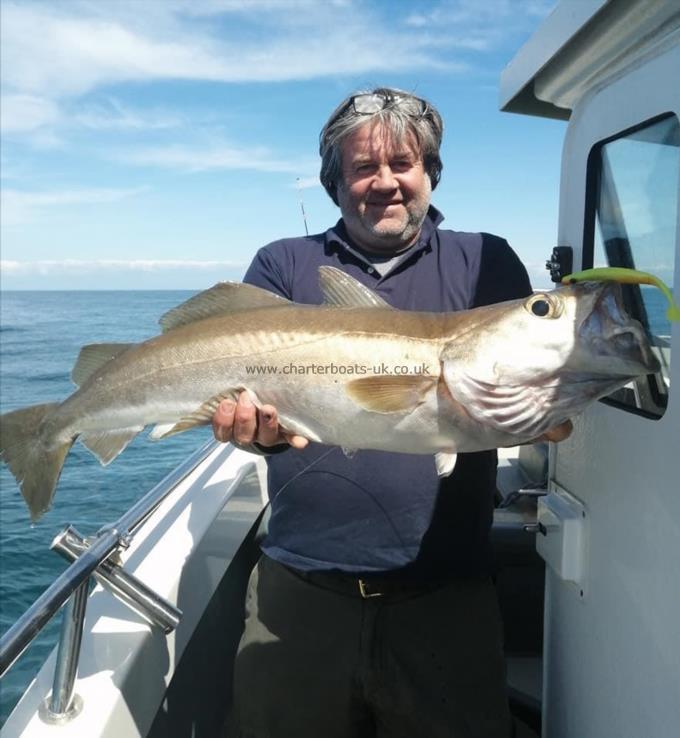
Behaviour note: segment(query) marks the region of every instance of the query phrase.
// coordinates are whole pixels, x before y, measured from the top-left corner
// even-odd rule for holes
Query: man
[[[505,693],[500,620],[490,574],[488,539],[495,487],[496,451],[460,455],[452,476],[440,480],[432,457],[361,450],[349,458],[339,449],[312,444],[279,428],[275,406],[264,405],[259,412],[243,392],[237,403],[223,402],[213,420],[217,439],[268,449],[271,518],[262,558],[252,576],[246,601],[247,619],[235,666],[235,705],[244,738],[360,738],[370,736],[507,738],[513,733]],[[443,128],[440,114],[426,101],[395,89],[381,88],[347,98],[333,113],[320,136],[321,181],[343,216],[336,226],[322,234],[276,242],[259,251],[244,280],[301,303],[321,303],[317,269],[323,264],[338,267],[375,291],[396,308],[427,311],[454,311],[528,295],[531,290],[526,271],[506,242],[492,235],[440,230],[441,214],[429,204],[442,169],[439,153]]]

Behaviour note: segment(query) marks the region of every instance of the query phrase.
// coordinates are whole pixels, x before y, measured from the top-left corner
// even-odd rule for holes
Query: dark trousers
[[[459,580],[425,592],[392,594],[365,599],[349,588],[343,592],[313,582],[264,556],[251,576],[246,603],[246,623],[235,663],[235,707],[242,738],[460,738],[507,738],[513,733],[506,695],[500,618],[493,584],[485,580]]]

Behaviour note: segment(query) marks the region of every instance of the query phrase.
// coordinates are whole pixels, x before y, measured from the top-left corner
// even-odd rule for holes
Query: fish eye
[[[543,318],[558,318],[562,311],[560,302],[554,296],[543,293],[538,293],[530,297],[525,304],[526,309],[535,316]]]
[[[550,311],[550,303],[545,300],[535,300],[531,305],[531,310],[534,315],[541,317],[547,316]]]

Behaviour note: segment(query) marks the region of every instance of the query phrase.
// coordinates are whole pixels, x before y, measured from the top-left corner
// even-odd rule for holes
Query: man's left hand
[[[570,420],[566,420],[565,422],[547,431],[538,438],[537,438],[535,442],[548,441],[557,443],[564,440],[570,436],[574,427]]]

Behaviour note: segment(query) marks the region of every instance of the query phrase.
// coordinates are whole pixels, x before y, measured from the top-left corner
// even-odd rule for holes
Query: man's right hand
[[[238,402],[230,400],[222,400],[212,419],[213,432],[216,440],[223,442],[233,442],[238,445],[248,445],[256,443],[261,446],[268,447],[286,443],[295,448],[301,449],[307,446],[309,442],[306,438],[283,431],[279,424],[276,408],[271,405],[264,405],[258,409],[253,403],[248,393],[244,391],[239,395]]]

